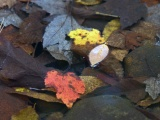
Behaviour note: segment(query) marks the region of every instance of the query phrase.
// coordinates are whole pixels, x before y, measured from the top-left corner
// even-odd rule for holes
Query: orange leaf
[[[48,72],[46,77],[45,80],[45,86],[48,87],[54,87],[57,93],[56,94],[57,98],[62,100],[64,104],[66,104],[67,107],[71,108],[73,104],[76,100],[76,99],[80,97],[79,93],[80,94],[83,94],[85,91],[85,85],[81,79],[73,73],[71,72],[69,72],[65,74],[63,74],[57,71],[53,70]]]

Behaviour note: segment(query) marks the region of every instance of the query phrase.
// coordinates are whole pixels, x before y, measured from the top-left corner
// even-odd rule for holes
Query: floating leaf
[[[12,115],[11,120],[38,120],[39,116],[38,115],[35,111],[31,106],[27,106],[29,107],[23,109],[19,111],[19,113]]]
[[[80,97],[79,93],[80,94],[83,94],[85,91],[85,86],[83,82],[82,82],[80,78],[73,73],[69,72],[65,74],[63,74],[57,71],[53,70],[48,72],[47,71],[47,75],[45,79],[45,86],[48,87],[52,87],[56,89],[57,95],[56,93],[57,98],[62,100],[67,106],[67,107],[71,108],[73,104],[76,100],[76,99]]]
[[[143,82],[146,84],[146,88],[145,91],[149,93],[150,96],[154,99],[155,99],[159,96],[160,92],[160,75],[159,73],[157,78],[153,77],[150,78]]]
[[[90,53],[89,54],[89,59],[91,66],[93,66],[98,63],[102,61],[108,54],[109,53],[109,49],[107,45],[103,44],[101,45],[99,45],[92,49]]]

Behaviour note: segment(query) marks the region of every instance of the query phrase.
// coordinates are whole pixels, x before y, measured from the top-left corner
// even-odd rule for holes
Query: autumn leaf
[[[53,87],[55,88],[57,93],[56,94],[57,98],[62,100],[63,102],[64,103],[65,103],[68,108],[71,108],[73,104],[76,100],[76,99],[80,97],[81,96],[78,94],[83,94],[85,91],[85,85],[78,76],[77,76],[73,73],[69,72],[65,74],[63,74],[57,71],[53,70],[48,72],[47,71],[47,75],[45,79],[45,86],[48,87]]]

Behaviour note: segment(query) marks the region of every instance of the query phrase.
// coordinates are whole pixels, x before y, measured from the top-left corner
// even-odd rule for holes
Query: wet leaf
[[[84,8],[74,7],[73,6],[72,11],[75,15],[77,12],[77,15],[82,17],[86,18],[97,15],[101,15],[106,17],[110,16],[115,17],[120,17],[121,28],[123,29],[132,25],[142,18],[145,18],[147,15],[147,7],[138,0],[123,0],[123,2],[120,0],[107,0],[106,2],[96,6],[90,7],[89,6],[87,10],[84,6]]]
[[[44,91],[41,91],[40,93],[40,89],[39,92],[34,91],[30,90],[26,88],[21,88],[15,87],[17,88],[13,88],[16,90],[8,93],[20,94],[18,95],[23,95],[33,98],[41,100],[48,102],[57,102],[61,103],[61,101],[56,98],[56,96],[45,93],[41,93],[42,92]]]
[[[104,82],[96,77],[92,76],[80,76],[80,77],[84,83],[85,85],[85,93],[81,96],[83,96],[94,91],[94,90],[98,88],[106,85]]]
[[[22,22],[21,18],[20,18],[14,13],[9,10],[2,10],[4,9],[0,10],[0,21],[2,22],[3,20],[3,24],[5,27],[12,24],[13,25],[17,27],[19,27]]]
[[[102,61],[103,59],[104,61],[104,57],[105,59],[109,52],[109,49],[107,45],[103,44],[101,45],[99,45],[92,49],[89,54],[89,60],[92,67],[96,65],[94,64],[96,64]]]
[[[147,4],[147,6],[150,6],[148,7],[158,4],[160,1],[159,0],[140,0],[143,2]]]
[[[115,48],[111,50],[111,54],[114,55],[115,58],[120,61],[124,61],[123,60],[128,53],[128,51],[127,50],[117,49]]]
[[[47,27],[45,31],[45,33],[43,37],[43,47],[48,49],[47,50],[51,53],[51,55],[54,57],[59,60],[65,60],[69,62],[70,64],[72,61],[72,52],[70,50],[71,45],[71,41],[69,41],[65,40],[66,34],[68,34],[71,30],[79,28],[81,28],[81,27],[74,19],[69,16],[65,15],[61,15],[54,18],[54,19]]]
[[[12,114],[11,120],[38,120],[39,116],[38,115],[35,111],[31,106],[27,106],[29,107],[23,109],[18,112],[20,113],[17,113],[13,115]]]
[[[157,78],[153,77],[150,78],[144,81],[145,85],[146,83],[146,87],[145,91],[149,93],[149,94],[154,100],[159,96],[160,92],[160,75],[159,73]]]
[[[68,35],[71,39],[73,39],[75,45],[80,45],[95,44],[101,44],[105,42],[105,40],[102,36],[101,38],[100,31],[96,29],[93,29],[89,31],[84,29],[75,29],[77,30],[70,31]]]
[[[69,0],[64,1],[62,0],[57,0],[59,1],[55,0],[49,0],[45,1],[41,0],[31,0],[31,2],[35,3],[43,8],[43,10],[44,10],[51,14],[51,15],[56,14],[65,14],[66,12],[66,7],[68,3]]]
[[[24,20],[20,25],[20,29],[19,29],[18,33],[14,33],[13,37],[15,34],[16,39],[15,42],[17,43],[30,44],[40,42],[42,42],[42,38],[44,29],[45,29],[45,24],[44,26],[41,22],[41,20],[46,14],[46,12],[44,11],[39,11],[32,13],[25,19]]]
[[[1,41],[0,42],[1,43],[0,46],[0,68],[1,66],[0,76],[1,78],[5,78],[4,82],[8,85],[17,86],[25,86],[32,87],[36,88],[36,87],[40,88],[44,87],[44,77],[48,69],[39,62],[30,56],[21,49],[20,48],[16,48],[8,41],[1,37],[0,36]]]
[[[48,72],[46,77],[45,80],[45,86],[48,87],[52,87],[56,89],[57,95],[56,93],[57,98],[62,100],[63,102],[64,103],[65,103],[67,107],[71,108],[73,104],[76,100],[76,99],[80,97],[81,96],[78,94],[83,94],[85,91],[85,85],[78,76],[77,76],[73,73],[69,72],[65,74],[63,74],[57,71],[56,71],[53,70]]]
[[[98,4],[103,0],[75,0],[75,2],[76,2],[83,5],[94,5]]]
[[[107,41],[110,36],[112,33],[120,28],[120,23],[119,19],[113,19],[115,20],[111,20],[111,21],[106,24],[108,25],[105,25],[105,27],[103,31],[104,39]]]
[[[10,120],[11,116],[16,113],[20,110],[26,107],[27,105],[26,103],[29,101],[25,101],[12,95],[11,95],[7,93],[13,91],[13,89],[5,86],[0,85],[0,92],[1,90],[0,95],[0,107],[1,105],[0,109],[1,107],[0,111],[0,115],[2,120]]]

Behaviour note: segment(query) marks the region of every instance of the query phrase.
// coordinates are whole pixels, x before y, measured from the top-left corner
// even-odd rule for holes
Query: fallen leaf
[[[46,12],[44,11],[39,11],[32,13],[25,19],[24,20],[20,25],[20,29],[19,29],[18,33],[14,33],[13,37],[15,35],[16,38],[15,43],[31,44],[33,43],[42,42],[43,32],[45,28],[45,24],[44,26],[41,22],[41,20],[46,14]]]
[[[20,18],[14,13],[9,10],[2,10],[4,9],[0,10],[0,20],[1,22],[4,21],[3,24],[5,27],[12,24],[13,25],[16,27],[19,27],[22,22],[21,18]],[[3,1],[5,0],[1,0]],[[10,0],[6,0],[8,1]]]
[[[56,89],[57,95],[56,93],[57,98],[62,100],[63,102],[64,103],[65,103],[68,108],[71,108],[73,104],[76,100],[76,99],[80,97],[81,96],[78,94],[83,94],[85,91],[85,85],[78,76],[77,76],[73,73],[69,72],[65,74],[63,74],[57,71],[53,70],[48,72],[47,71],[47,75],[45,79],[45,86],[48,87],[52,87]]]
[[[153,99],[154,100],[159,96],[160,90],[160,75],[159,73],[157,78],[153,77],[150,78],[144,81],[145,85],[146,83],[146,87],[145,91],[149,93],[149,94]]]
[[[65,14],[66,12],[66,7],[69,1],[69,0],[64,1],[62,0],[57,0],[59,1],[55,0],[49,0],[45,1],[37,0],[31,0],[31,2],[35,3],[43,8],[43,10],[44,10],[51,14],[51,15],[56,14]]]
[[[0,65],[1,69],[0,73],[0,77],[6,79],[1,79],[8,85],[21,87],[20,86],[26,87],[43,88],[44,86],[44,78],[46,73],[49,69],[46,67],[42,65],[36,60],[30,56],[21,49],[20,48],[16,48],[8,41],[1,37],[0,36],[1,41],[0,50]]]
[[[119,19],[116,19],[112,20],[106,24],[104,30],[103,29],[104,40],[105,38],[106,42],[112,33],[120,28],[120,23]]]
[[[65,40],[66,34],[67,34],[72,30],[79,28],[81,28],[81,27],[72,17],[65,15],[60,15],[53,19],[53,20],[47,27],[45,31],[45,33],[43,37],[43,47],[48,49],[47,50],[51,53],[51,55],[54,57],[59,60],[65,60],[69,62],[70,63],[72,63],[72,52],[70,50],[71,45],[71,41],[69,41]]]
[[[153,6],[157,4],[159,4],[160,1],[158,0],[140,0],[145,3],[146,3],[148,7]]]
[[[5,7],[3,6],[8,6],[9,8],[13,6],[17,1],[18,0],[1,0],[0,3],[0,8]]]
[[[27,105],[26,103],[29,101],[22,100],[20,97],[18,98],[12,95],[11,95],[7,93],[13,91],[13,89],[5,86],[4,87],[1,83],[0,88],[0,92],[1,90],[0,95],[0,102],[1,100],[0,105],[0,109],[1,107],[0,111],[0,115],[2,120],[10,120],[11,116],[16,113],[20,110],[26,107]]]
[[[75,2],[83,5],[94,5],[98,4],[103,0],[75,0]]]
[[[101,44],[105,42],[105,40],[102,36],[101,38],[100,31],[96,29],[89,30],[81,29],[75,29],[77,30],[70,31],[68,35],[71,39],[73,39],[75,45],[80,45],[95,44]]]
[[[39,117],[35,110],[30,106],[27,107],[19,111],[19,113],[17,113],[13,115],[12,114],[11,120],[38,120],[39,118]]]
[[[22,88],[17,87],[13,89],[16,91],[14,91],[8,92],[14,94],[22,95],[37,99],[42,100],[48,102],[54,102],[63,103],[61,101],[56,98],[56,96],[45,93],[41,93],[44,91],[40,90],[42,91],[39,90],[39,92],[33,91],[29,89],[25,88],[20,87]]]
[[[94,90],[98,88],[106,85],[104,82],[96,77],[92,76],[80,76],[80,77],[84,83],[85,85],[85,93],[81,96],[83,96],[94,91]]]
[[[120,61],[124,61],[123,60],[128,53],[128,51],[127,50],[117,49],[115,48],[111,50],[111,54],[114,55],[115,58]]]
[[[89,57],[89,62],[90,60],[91,67],[93,67],[98,63],[105,59],[109,52],[109,49],[107,45],[103,44],[97,46],[91,50],[88,57]]]
[[[73,6],[72,9],[72,11],[75,15],[77,12],[77,15],[83,17],[83,18],[87,18],[92,16],[99,15],[106,17],[110,16],[111,17],[116,17],[114,18],[120,17],[121,28],[123,29],[132,25],[142,18],[145,18],[147,15],[147,7],[138,0],[123,0],[123,2],[120,0],[107,0],[106,2],[96,6],[91,7],[87,7],[87,10],[84,6],[83,8]]]

